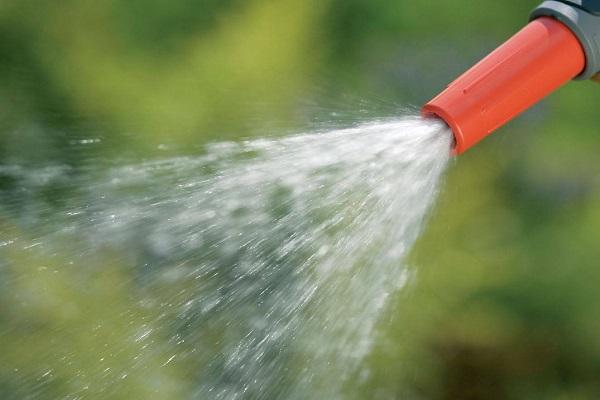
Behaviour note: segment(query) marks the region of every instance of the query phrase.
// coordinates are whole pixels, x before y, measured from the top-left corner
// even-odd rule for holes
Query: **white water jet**
[[[357,372],[373,341],[376,322],[387,297],[402,286],[407,279],[403,260],[411,248],[436,197],[440,182],[450,157],[452,135],[442,122],[414,117],[366,124],[353,128],[237,143],[217,143],[207,147],[205,156],[173,158],[71,174],[68,168],[59,166],[33,170],[17,166],[0,166],[0,173],[20,183],[25,190],[18,204],[0,204],[0,216],[13,221],[23,232],[36,232],[36,250],[50,258],[59,256],[87,269],[107,253],[116,254],[131,276],[136,302],[157,317],[138,329],[136,340],[147,344],[143,351],[159,351],[169,356],[164,365],[194,366],[185,382],[193,399],[342,399],[344,386]],[[67,180],[77,191],[48,216],[48,205],[34,194]],[[14,246],[25,246],[19,237],[4,237],[0,249],[0,272],[9,262],[2,263],[2,252]],[[151,326],[161,325],[168,334],[165,341],[149,340]],[[130,374],[141,365],[132,362],[121,367],[117,374]],[[81,388],[70,386],[72,399]],[[37,386],[36,393],[43,399],[44,388]],[[115,388],[96,388],[100,395]],[[14,275],[6,274],[9,288]],[[7,327],[0,325],[0,338]]]

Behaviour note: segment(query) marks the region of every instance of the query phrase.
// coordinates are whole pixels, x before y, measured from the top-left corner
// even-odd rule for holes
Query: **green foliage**
[[[139,305],[131,292],[134,288],[117,263],[111,264],[109,256],[100,266],[80,265],[72,261],[46,258],[43,253],[37,254],[36,241],[25,241],[22,236],[19,240],[21,251],[11,251],[3,255],[1,274],[3,286],[0,296],[0,316],[2,359],[0,366],[0,397],[4,399],[81,397],[109,399],[174,399],[185,398],[181,372],[168,363],[170,355],[160,353],[161,346],[151,345],[165,340],[161,333],[161,326],[155,323],[157,315],[151,315]],[[1,232],[8,237],[15,237],[16,232],[5,227]]]

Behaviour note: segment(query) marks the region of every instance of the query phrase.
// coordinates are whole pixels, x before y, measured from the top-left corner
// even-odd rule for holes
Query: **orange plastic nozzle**
[[[440,94],[423,107],[423,115],[434,115],[443,119],[451,128],[455,137],[455,154],[462,153],[469,148],[556,89],[582,72],[586,64],[585,53],[578,39],[570,29],[553,18],[541,17],[531,22],[514,36],[452,83]]]

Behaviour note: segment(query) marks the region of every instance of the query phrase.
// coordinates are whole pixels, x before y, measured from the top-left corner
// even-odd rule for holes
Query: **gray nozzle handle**
[[[575,79],[588,79],[600,72],[600,0],[546,0],[532,12],[530,16],[530,20],[545,16],[557,19],[571,29],[580,41],[585,52],[586,60],[586,69]]]
[[[595,15],[600,16],[600,0],[558,0],[558,1],[569,4]]]

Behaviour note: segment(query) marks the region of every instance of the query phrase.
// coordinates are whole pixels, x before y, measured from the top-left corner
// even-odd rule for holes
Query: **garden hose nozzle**
[[[600,72],[600,0],[549,0],[544,2],[533,11],[527,26],[453,82],[442,92],[423,107],[423,115],[436,116],[444,120],[453,131],[455,138],[455,154],[460,154],[570,80],[575,79],[588,79]]]

